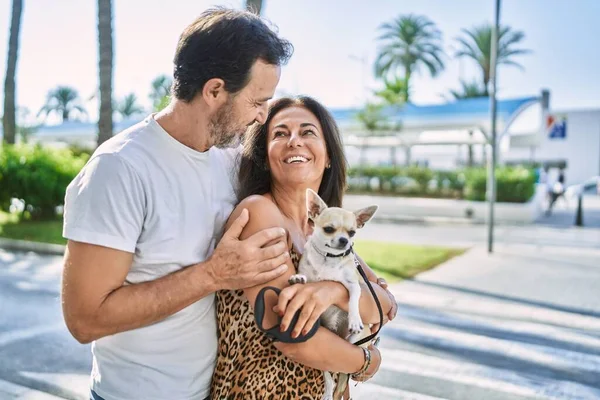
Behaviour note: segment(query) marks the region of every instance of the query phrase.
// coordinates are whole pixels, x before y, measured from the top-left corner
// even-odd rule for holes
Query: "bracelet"
[[[365,361],[361,369],[355,373],[351,374],[351,377],[356,380],[357,378],[361,378],[366,372],[370,366],[371,362],[371,355],[370,350],[364,347],[361,347],[364,353]]]

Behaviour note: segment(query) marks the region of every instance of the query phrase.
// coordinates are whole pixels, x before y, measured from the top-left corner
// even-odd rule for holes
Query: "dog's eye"
[[[356,232],[353,230],[352,230],[348,232],[349,237],[353,237],[354,236]]]
[[[335,232],[335,229],[333,227],[329,226],[323,228],[324,232],[330,234]]]

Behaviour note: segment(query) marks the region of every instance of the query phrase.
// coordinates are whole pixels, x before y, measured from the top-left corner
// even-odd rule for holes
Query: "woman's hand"
[[[394,296],[388,289],[388,285],[385,279],[381,278],[378,278],[376,282],[381,288],[385,290],[389,297],[391,302],[391,308],[387,315],[387,317],[385,321],[384,320],[384,324],[388,322],[393,320],[396,317],[398,309],[398,305],[396,300]]]
[[[347,290],[341,283],[330,281],[317,282],[302,284],[295,284],[283,289],[279,295],[278,299],[278,303],[273,309],[282,319],[280,326],[281,331],[287,330],[297,310],[302,309],[301,313],[292,333],[292,338],[307,334],[324,311],[330,306],[337,303],[341,297],[347,294]]]

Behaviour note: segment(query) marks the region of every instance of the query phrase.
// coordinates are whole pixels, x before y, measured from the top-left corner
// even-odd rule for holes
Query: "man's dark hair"
[[[243,89],[250,79],[251,68],[258,59],[273,65],[285,65],[293,53],[293,47],[290,42],[281,38],[258,16],[250,12],[219,7],[206,10],[191,24],[183,32],[180,36],[174,59],[174,79],[172,93],[178,99],[189,103],[202,89],[207,81],[213,78],[224,79],[225,89],[230,93],[236,93]]]

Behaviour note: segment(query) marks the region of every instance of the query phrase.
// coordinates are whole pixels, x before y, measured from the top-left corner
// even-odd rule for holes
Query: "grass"
[[[449,248],[433,246],[419,246],[385,242],[356,240],[354,249],[379,276],[385,278],[389,283],[413,277],[419,273],[430,269],[464,252],[464,249]],[[66,245],[66,241],[62,236],[62,219],[47,221],[19,221],[17,216],[0,211],[0,237]]]
[[[389,283],[413,277],[419,273],[430,269],[454,257],[463,253],[465,249],[450,248],[433,246],[419,246],[385,242],[356,240],[354,247],[356,251],[361,257],[375,272],[378,276],[386,279]]]
[[[46,221],[23,221],[19,222],[17,215],[7,213],[0,211],[0,236],[5,238],[59,244],[63,245],[67,242],[62,236],[62,219],[58,219]]]

